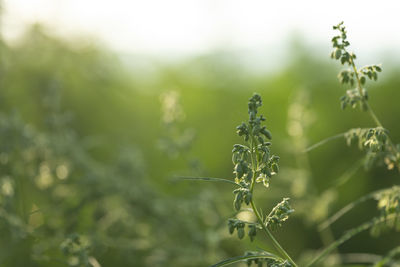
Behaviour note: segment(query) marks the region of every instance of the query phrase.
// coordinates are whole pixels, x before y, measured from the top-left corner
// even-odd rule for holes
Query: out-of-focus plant
[[[160,139],[159,144],[160,148],[171,158],[175,158],[189,149],[194,140],[195,136],[194,130],[190,128],[181,129],[180,125],[184,120],[186,116],[182,107],[180,103],[180,97],[177,91],[172,90],[163,93],[160,97],[162,112],[162,122],[165,133]]]
[[[213,236],[201,234],[199,230],[211,224],[205,219],[216,216],[209,206],[210,193],[201,196],[201,203],[168,197],[166,193],[155,189],[147,172],[145,158],[139,144],[133,145],[121,139],[106,143],[102,132],[83,134],[87,122],[83,117],[88,114],[89,121],[101,121],[103,116],[89,112],[97,106],[101,110],[112,108],[114,104],[104,97],[99,101],[83,101],[83,111],[75,107],[83,97],[93,98],[111,91],[121,94],[120,76],[115,77],[112,70],[116,63],[103,55],[103,52],[91,47],[74,47],[60,40],[48,36],[39,27],[35,27],[14,46],[2,48],[2,66],[7,63],[7,68],[1,68],[0,97],[1,104],[0,124],[0,266],[94,266],[200,266],[209,258],[218,256],[211,247],[216,246]],[[104,148],[115,150],[115,157],[105,160],[101,152]],[[72,100],[75,88],[79,93],[79,100]],[[185,246],[165,245],[179,243]],[[92,88],[96,94],[89,93]],[[83,245],[77,244],[78,239]]]
[[[334,188],[329,188],[323,192],[319,193],[313,177],[308,156],[303,150],[307,147],[308,141],[307,133],[315,120],[316,114],[309,107],[310,97],[306,90],[300,89],[293,98],[288,111],[288,121],[287,128],[291,141],[289,147],[295,158],[296,166],[288,172],[288,178],[291,182],[291,192],[294,198],[297,215],[301,214],[307,222],[314,224],[323,221],[328,215],[328,208],[337,197],[337,195]],[[331,238],[322,237],[327,241]],[[296,177],[296,179],[290,179],[292,177]]]

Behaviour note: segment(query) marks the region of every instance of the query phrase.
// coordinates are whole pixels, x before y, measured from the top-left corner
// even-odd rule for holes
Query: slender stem
[[[172,181],[187,180],[204,181],[218,182],[222,182],[232,184],[236,186],[241,186],[239,185],[233,181],[226,179],[222,178],[210,177],[199,177],[181,176],[176,176],[174,180]]]
[[[343,235],[336,241],[327,247],[316,257],[308,264],[307,263],[306,267],[310,267],[314,265],[325,257],[331,252],[339,246],[356,235],[378,224],[386,221],[390,219],[394,219],[398,216],[395,214],[391,214],[390,216],[384,217],[375,218],[372,220],[364,223],[359,226],[348,231]]]
[[[220,262],[211,266],[212,267],[220,267],[228,265],[242,261],[252,259],[261,259],[259,258],[268,259],[274,259],[278,260],[278,259],[275,255],[268,253],[264,252],[262,256],[262,254],[256,255],[240,256],[227,259]]]
[[[250,202],[250,203],[254,213],[256,215],[258,222],[262,227],[262,228],[272,241],[277,250],[294,266],[297,267],[297,265],[283,248],[268,229],[264,223],[262,217],[259,213],[253,200],[252,198]],[[257,144],[255,141],[253,136],[251,136],[251,140],[250,145],[251,153],[252,167],[253,175],[251,183],[250,192],[253,193],[255,182],[256,184],[255,178],[256,180],[256,174],[258,167],[257,152],[258,154]],[[255,143],[256,147],[254,149],[254,145]]]
[[[334,214],[318,226],[318,230],[321,231],[325,229],[327,227],[332,224],[353,208],[362,203],[375,197],[376,195],[385,190],[385,189],[381,190],[374,191],[348,204]]]
[[[376,115],[366,99],[365,99],[363,94],[362,91],[362,87],[358,72],[358,71],[354,62],[354,59],[352,54],[350,54],[351,60],[351,65],[353,69],[356,76],[357,82],[357,87],[362,100],[361,100],[364,104],[367,110],[377,126],[384,128],[382,124]],[[390,145],[394,153],[398,154],[399,152],[397,148],[392,141],[388,135],[388,142]],[[400,165],[397,166],[399,170],[400,172]]]
[[[342,133],[335,135],[327,138],[309,147],[304,150],[304,152],[308,152],[328,142],[336,139],[341,138],[345,135],[345,133]]]
[[[351,57],[351,64],[355,74],[357,81],[357,88],[361,97],[362,100],[365,105],[367,110],[370,114],[372,118],[378,126],[383,128],[383,126],[372,109],[368,102],[364,97],[363,93],[362,92],[361,82],[359,76],[358,71],[355,65],[352,54]]]
[[[253,136],[251,136],[251,140],[250,147],[251,151],[250,153],[252,164],[252,166],[253,176],[251,181],[250,192],[253,193],[254,187],[256,180],[255,182],[256,176],[256,172],[258,168],[258,166],[255,166],[254,158],[254,154],[255,154],[253,150],[254,150],[254,145],[255,141]],[[256,155],[255,157],[257,157]]]
[[[250,201],[251,205],[259,223],[262,227],[262,228],[269,237],[273,242],[274,245],[277,249],[293,266],[297,267],[297,265],[293,260],[283,248],[275,238],[265,225],[253,201],[253,200]]]

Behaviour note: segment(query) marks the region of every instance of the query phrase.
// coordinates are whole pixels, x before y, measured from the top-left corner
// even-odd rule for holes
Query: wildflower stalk
[[[262,229],[265,233],[272,241],[277,250],[283,258],[277,261],[264,261],[268,265],[277,264],[273,266],[292,266],[297,267],[297,265],[281,245],[274,237],[269,228],[273,228],[281,226],[284,221],[288,219],[290,214],[294,211],[290,206],[288,198],[285,198],[273,208],[269,215],[265,216],[258,211],[254,199],[253,194],[256,183],[261,183],[268,189],[271,177],[275,175],[279,172],[279,157],[271,154],[270,148],[272,135],[262,123],[266,119],[262,115],[258,115],[258,109],[262,104],[261,95],[255,94],[249,99],[248,108],[249,120],[239,125],[236,129],[239,136],[243,137],[246,145],[239,144],[235,144],[232,151],[232,160],[234,165],[235,182],[241,187],[234,190],[235,197],[233,205],[236,211],[240,211],[243,203],[250,206],[257,219],[257,223],[253,224],[248,223],[236,218],[232,218],[228,220],[229,231],[232,235],[236,229],[239,238],[241,239],[245,236],[244,229],[247,223],[248,235],[253,242],[258,230]],[[250,266],[253,262],[262,267],[263,261],[246,261]]]

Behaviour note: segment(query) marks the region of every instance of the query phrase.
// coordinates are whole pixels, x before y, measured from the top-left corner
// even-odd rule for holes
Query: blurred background
[[[232,145],[242,141],[235,133],[235,127],[247,118],[247,100],[255,92],[261,93],[264,102],[261,111],[273,136],[273,152],[281,157],[279,175],[273,178],[270,188],[256,191],[256,200],[267,211],[284,197],[290,197],[296,213],[274,234],[292,256],[301,262],[348,230],[377,215],[375,201],[366,202],[338,221],[328,231],[318,232],[317,225],[348,203],[374,190],[398,184],[399,174],[380,165],[367,170],[362,165],[363,154],[356,146],[348,147],[341,138],[305,154],[305,148],[323,139],[355,127],[374,127],[373,122],[366,113],[351,109],[341,110],[339,100],[347,88],[339,84],[336,76],[340,68],[338,62],[330,60],[332,26],[344,20],[348,30],[351,49],[358,55],[358,65],[382,63],[383,71],[378,81],[368,83],[370,103],[396,143],[400,141],[400,75],[400,22],[398,1],[337,1],[333,2],[305,1],[152,0],[148,1],[2,0],[1,4],[0,55],[0,266],[208,266],[225,258],[244,254],[245,250],[274,249],[270,241],[260,235],[255,242],[241,241],[227,232],[226,220],[234,215],[232,189],[229,185],[200,182],[176,181],[175,176],[201,176],[233,179],[231,155]],[[373,238],[367,231],[345,243],[335,252],[343,262],[374,261],[400,243],[400,234],[390,231]]]

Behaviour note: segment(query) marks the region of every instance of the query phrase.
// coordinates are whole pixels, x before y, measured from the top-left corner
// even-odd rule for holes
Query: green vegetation
[[[270,182],[270,178],[279,172],[279,157],[271,154],[270,150],[272,135],[261,123],[266,120],[262,115],[257,117],[258,109],[262,104],[261,95],[255,94],[250,99],[248,105],[249,119],[247,123],[244,122],[236,128],[238,136],[243,136],[246,145],[234,144],[232,161],[234,165],[235,185],[239,187],[232,192],[235,194],[234,207],[237,212],[236,217],[228,220],[228,227],[231,235],[236,229],[239,240],[245,236],[245,229],[247,225],[249,240],[254,240],[258,230],[263,230],[283,258],[274,255],[267,251],[253,252],[246,252],[243,257],[235,257],[221,262],[212,266],[223,266],[237,262],[246,261],[248,266],[255,264],[260,267],[265,263],[268,266],[298,266],[295,262],[270,232],[283,224],[294,211],[289,204],[289,198],[285,198],[272,209],[270,213],[265,216],[256,206],[253,197],[255,184],[262,182],[268,189]],[[347,40],[347,34],[343,22],[332,28],[341,34],[332,38],[334,50],[331,54],[332,59],[340,60],[342,64],[347,64],[353,68],[341,71],[338,76],[341,83],[353,86],[356,80],[356,89],[346,90],[346,95],[341,98],[342,109],[349,105],[354,108],[360,106],[362,110],[367,111],[377,126],[376,128],[360,128],[352,129],[345,133],[333,136],[305,150],[307,152],[330,141],[344,136],[348,145],[357,140],[360,148],[367,151],[365,166],[369,169],[375,163],[385,164],[389,170],[397,167],[400,172],[400,154],[398,150],[400,146],[393,143],[369,104],[367,90],[362,87],[366,81],[366,76],[370,79],[377,80],[377,72],[381,72],[381,67],[377,65],[367,66],[358,70],[355,64],[356,57],[354,53],[349,53],[346,49],[350,44]],[[321,261],[345,242],[363,231],[370,229],[374,235],[379,236],[382,228],[388,228],[400,230],[400,193],[398,185],[368,195],[346,206],[320,226],[320,230],[329,229],[330,225],[358,204],[372,197],[378,201],[378,208],[380,215],[348,231],[319,252],[306,266],[313,266]],[[399,247],[395,247],[386,258],[377,262],[376,265],[390,262],[397,265],[395,258]],[[254,217],[252,221],[240,220],[240,212],[250,212]],[[241,210],[243,202],[252,209]],[[219,178],[209,178],[209,181],[219,181],[224,180]],[[202,180],[207,178],[198,178]]]
[[[336,27],[340,35],[334,38],[334,57],[350,67],[338,76],[345,86],[354,86],[341,99],[343,112],[336,105],[341,93],[333,76],[336,67],[319,55],[295,42],[292,47],[290,60],[283,69],[269,74],[255,74],[241,67],[239,58],[227,53],[216,53],[166,65],[132,56],[132,65],[139,67],[129,69],[112,53],[79,40],[62,40],[53,37],[39,26],[34,26],[14,44],[0,43],[0,266],[212,266],[262,264],[270,266],[342,266],[397,266],[400,236],[398,232],[399,192],[398,183],[399,149],[394,142],[400,139],[399,115],[398,65],[384,63],[385,71],[367,91],[364,87],[368,79],[376,80],[381,65],[358,68],[350,51],[344,26],[340,24]],[[232,133],[237,122],[246,120],[244,106],[255,89],[259,94],[250,98],[248,120],[236,129],[245,143],[231,147],[241,141]],[[273,132],[273,155],[270,142],[271,136],[259,114],[266,114],[268,128]],[[325,145],[310,146],[323,137],[341,133],[320,143]],[[354,112],[346,107],[360,107],[366,112]],[[345,145],[358,143],[361,151]],[[232,193],[227,188],[234,190],[234,211],[232,211]],[[370,230],[377,238],[372,238],[365,230]]]

